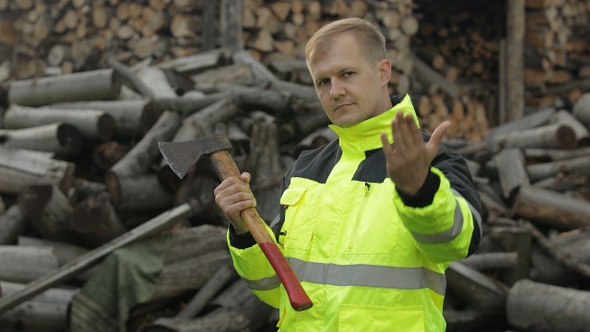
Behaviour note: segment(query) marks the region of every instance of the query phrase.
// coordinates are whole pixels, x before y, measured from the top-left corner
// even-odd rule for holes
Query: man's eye
[[[343,77],[351,77],[353,74],[353,72],[349,72],[351,71],[343,73]]]
[[[330,80],[328,79],[323,79],[319,81],[318,82],[318,86],[321,86],[326,85],[330,83]]]

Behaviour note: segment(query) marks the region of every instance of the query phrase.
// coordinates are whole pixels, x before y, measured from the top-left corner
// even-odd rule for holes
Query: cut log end
[[[577,146],[578,140],[577,140],[575,132],[571,127],[567,126],[562,126],[556,131],[557,141],[558,141],[561,148],[568,149],[574,148]]]
[[[83,138],[81,133],[75,126],[68,124],[61,124],[57,130],[57,137],[63,152],[68,155],[75,154],[80,151],[83,142]]]
[[[110,195],[111,201],[114,207],[119,206],[121,201],[121,188],[119,180],[117,174],[111,171],[107,171],[105,177],[105,181],[109,195]]]
[[[97,230],[102,221],[108,219],[110,216],[110,210],[103,204],[97,204],[90,200],[83,200],[74,207],[70,220],[71,224],[75,230],[81,233],[90,233]]]
[[[33,217],[43,210],[51,198],[53,193],[53,189],[51,184],[42,184],[38,185],[32,185],[27,187],[18,195],[17,199],[17,203],[22,214],[27,217]]]
[[[163,111],[156,102],[152,101],[145,105],[140,117],[140,122],[139,126],[142,133],[146,133],[157,121],[161,115],[162,115]]]
[[[106,141],[110,139],[115,136],[116,130],[116,123],[113,117],[109,113],[105,113],[98,119],[97,126],[97,130],[98,138],[102,141]]]

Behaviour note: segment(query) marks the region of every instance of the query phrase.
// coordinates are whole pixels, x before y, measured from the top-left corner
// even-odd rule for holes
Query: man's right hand
[[[250,231],[249,230],[240,215],[241,211],[256,206],[256,201],[249,185],[250,179],[251,177],[249,173],[245,172],[241,174],[240,179],[230,177],[223,181],[214,191],[215,201],[222,211],[232,224],[237,234],[244,234]]]

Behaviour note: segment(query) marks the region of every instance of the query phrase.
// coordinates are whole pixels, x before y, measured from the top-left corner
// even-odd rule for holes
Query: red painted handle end
[[[258,244],[267,257],[282,283],[288,295],[292,308],[297,311],[303,311],[312,307],[313,303],[306,293],[290,266],[275,243],[271,242],[260,242]]]

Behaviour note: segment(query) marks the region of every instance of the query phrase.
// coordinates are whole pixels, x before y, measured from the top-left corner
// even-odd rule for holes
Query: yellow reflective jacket
[[[298,312],[291,308],[285,291],[259,247],[238,245],[234,235],[228,237],[235,269],[260,299],[280,310],[279,331],[373,331],[444,331],[446,326],[442,312],[446,283],[444,272],[451,261],[462,259],[475,249],[481,236],[479,196],[463,160],[443,145],[432,164],[427,182],[416,197],[401,197],[387,174],[380,136],[381,131],[391,134],[391,121],[397,112],[412,113],[418,122],[410,98],[406,95],[390,110],[356,125],[345,128],[330,126],[340,138],[323,147],[302,154],[284,178],[281,199],[281,214],[268,230],[275,233],[278,244],[313,303],[312,309]]]

